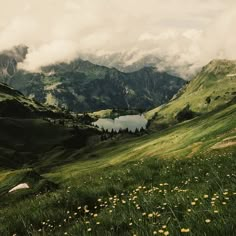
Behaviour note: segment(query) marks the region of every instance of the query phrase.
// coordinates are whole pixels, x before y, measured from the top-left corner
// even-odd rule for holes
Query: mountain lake
[[[124,115],[126,116],[121,116],[117,118],[113,119],[107,118],[101,118],[94,122],[93,123],[94,126],[98,126],[101,129],[107,130],[110,132],[113,130],[118,132],[120,130],[124,130],[128,128],[129,131],[133,132],[137,129],[139,130],[143,128],[144,129],[146,129],[147,122],[148,122],[144,115]]]

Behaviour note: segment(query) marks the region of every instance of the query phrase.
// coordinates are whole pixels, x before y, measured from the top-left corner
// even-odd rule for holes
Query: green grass
[[[218,60],[214,60],[207,65],[202,70],[194,79],[190,81],[188,85],[180,90],[175,99],[174,99],[167,104],[161,106],[147,112],[145,115],[148,119],[154,118],[151,124],[151,128],[155,129],[164,124],[176,123],[177,122],[175,117],[179,111],[189,104],[191,110],[197,113],[206,113],[216,109],[218,107],[230,101],[235,97],[236,91],[236,76],[227,76],[231,74],[235,74],[236,69],[236,65],[235,61]],[[209,102],[206,101],[210,98]]]
[[[235,150],[229,149],[208,152],[197,156],[191,159],[163,159],[158,157],[121,164],[113,168],[109,168],[82,176],[80,180],[71,182],[68,186],[56,192],[39,195],[31,199],[25,200],[1,210],[1,223],[0,230],[3,235],[9,235],[16,232],[20,235],[62,235],[66,232],[70,235],[152,235],[154,231],[160,230],[166,225],[164,232],[168,231],[172,235],[179,235],[181,227],[190,229],[190,235],[234,235],[236,228],[234,217],[236,212],[234,206],[236,202],[235,168],[236,162]],[[207,219],[212,221],[206,224]],[[209,195],[205,199],[204,195]],[[91,228],[91,233],[87,232]]]
[[[156,230],[160,236],[159,230],[168,231],[170,235],[181,235],[181,228],[190,229],[188,235],[232,235],[236,233],[235,211],[236,195],[236,178],[235,174],[236,162],[236,151],[233,145],[223,148],[219,145],[234,139],[236,132],[236,124],[234,120],[236,112],[236,104],[232,104],[220,109],[189,121],[177,125],[164,131],[131,139],[126,139],[107,141],[95,146],[90,146],[81,150],[53,150],[45,154],[43,158],[33,165],[46,179],[58,184],[58,188],[49,192],[35,191],[21,199],[17,195],[21,195],[21,191],[15,193],[17,201],[13,201],[14,195],[9,198],[5,197],[1,204],[0,215],[0,235],[66,235],[119,235],[154,235]],[[14,178],[13,182],[8,179],[4,171],[0,173],[1,186],[10,186],[7,181],[16,183],[23,180],[12,173]],[[61,160],[57,167],[52,163],[54,159]],[[218,144],[221,148],[214,149]],[[212,222],[206,223],[207,218]],[[10,169],[7,174],[11,174]],[[209,195],[205,199],[204,195]]]
[[[126,161],[130,161],[145,158],[149,158],[159,156],[163,158],[174,157],[182,157],[191,156],[201,151],[209,148],[216,143],[221,141],[229,136],[234,136],[236,132],[234,129],[236,125],[233,121],[236,110],[236,105],[232,105],[218,112],[213,112],[191,121],[182,123],[164,131],[155,133],[137,138],[129,139],[125,139],[104,143],[95,147],[89,147],[83,152],[70,158],[71,163],[64,165],[53,170],[47,176],[55,179],[55,180],[59,179],[64,183],[67,179],[76,178],[82,174],[96,169],[113,166]],[[63,152],[63,156],[67,156],[67,154]],[[232,132],[227,133],[232,130]]]

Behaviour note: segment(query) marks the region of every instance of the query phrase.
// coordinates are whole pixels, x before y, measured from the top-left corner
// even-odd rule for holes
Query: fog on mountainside
[[[123,3],[112,0],[108,2],[104,0],[95,0],[91,3],[83,0],[53,0],[40,2],[26,0],[20,1],[10,0],[4,3],[4,9],[0,16],[0,50],[6,50],[18,45],[23,44],[29,46],[29,52],[21,68],[33,71],[49,64],[61,62],[70,62],[79,56],[84,60],[83,55],[91,55],[100,60],[99,64],[116,67],[120,69],[129,70],[138,69],[147,63],[155,66],[160,69],[188,79],[212,59],[234,59],[236,55],[235,25],[236,17],[234,0],[209,0],[205,1],[193,0],[170,0],[165,1],[155,0],[141,1],[128,0]],[[158,59],[149,59],[154,57]]]

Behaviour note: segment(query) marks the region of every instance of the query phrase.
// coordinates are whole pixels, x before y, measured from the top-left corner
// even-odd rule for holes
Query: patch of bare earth
[[[236,136],[232,136],[234,137],[229,137],[225,139],[220,142],[217,143],[210,148],[214,149],[220,149],[232,146],[235,146],[236,144]]]

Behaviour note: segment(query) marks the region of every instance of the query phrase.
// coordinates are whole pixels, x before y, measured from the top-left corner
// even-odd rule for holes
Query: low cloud
[[[10,0],[1,4],[2,6],[0,18],[0,51],[21,44],[29,46],[29,54],[21,67],[30,70],[36,70],[41,66],[56,62],[72,60],[79,55],[89,54],[102,55],[117,53],[123,53],[130,56],[123,57],[128,59],[124,62],[128,65],[148,55],[154,55],[159,58],[164,58],[163,63],[159,63],[159,68],[164,70],[170,64],[179,69],[178,73],[187,76],[212,59],[217,58],[236,59],[236,36],[235,32],[236,16],[236,2],[231,0],[165,0],[129,0],[123,1],[109,0],[95,0],[91,1],[81,0],[21,0]]]

